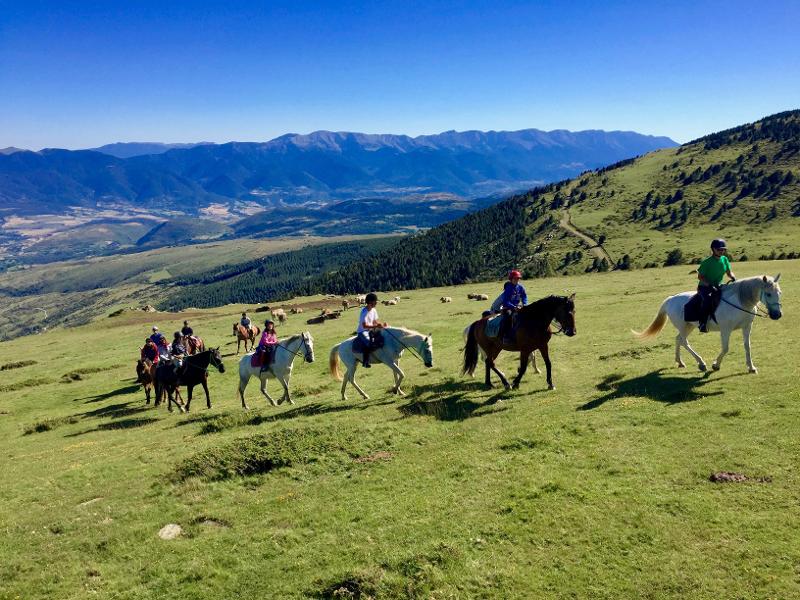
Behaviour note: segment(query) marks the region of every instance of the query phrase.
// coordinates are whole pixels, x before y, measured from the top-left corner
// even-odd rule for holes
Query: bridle
[[[423,338],[420,343],[419,349],[415,349],[409,346],[402,341],[399,337],[395,336],[392,332],[387,329],[382,329],[379,331],[388,333],[391,337],[397,341],[402,347],[406,349],[421,362],[426,365],[425,361],[419,354],[424,352],[423,348],[427,349],[427,337]]]
[[[301,340],[300,348],[305,347],[305,353],[296,352],[284,345],[279,343],[275,346],[282,348],[296,357],[302,356],[306,362],[312,362],[313,356],[311,347],[308,345],[306,335],[305,333],[300,334]]]

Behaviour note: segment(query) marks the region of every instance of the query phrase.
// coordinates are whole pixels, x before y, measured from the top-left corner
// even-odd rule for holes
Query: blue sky
[[[287,2],[69,1],[48,2],[0,0],[0,146],[81,148],[117,141],[261,141],[286,133],[322,129],[417,135],[453,129],[622,129],[669,136],[681,142],[783,110],[800,107],[800,2],[503,2],[373,1]]]

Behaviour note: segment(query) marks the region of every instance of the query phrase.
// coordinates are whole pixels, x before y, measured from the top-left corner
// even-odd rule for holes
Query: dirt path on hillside
[[[572,235],[579,238],[588,244],[590,253],[595,257],[601,259],[605,258],[611,268],[615,265],[610,256],[603,247],[599,245],[597,241],[575,227],[571,221],[571,216],[568,210],[564,210],[564,213],[559,223],[560,227]]]

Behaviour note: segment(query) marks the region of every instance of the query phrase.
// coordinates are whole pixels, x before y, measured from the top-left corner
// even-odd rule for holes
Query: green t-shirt
[[[718,259],[714,256],[710,256],[703,260],[698,268],[698,272],[705,280],[708,284],[717,285],[721,283],[726,272],[730,270],[730,263],[727,257],[723,255]]]

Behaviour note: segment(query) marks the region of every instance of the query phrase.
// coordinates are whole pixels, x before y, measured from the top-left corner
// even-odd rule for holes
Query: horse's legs
[[[491,370],[490,361],[488,357],[484,358],[485,368],[485,386],[487,389],[492,387],[491,378]]]
[[[212,408],[210,399],[210,395],[207,382],[208,380],[208,375],[209,374],[205,373],[202,380],[201,379],[201,384],[205,393],[206,398],[207,402],[207,408],[210,409]]]
[[[242,409],[250,410],[245,401],[244,392],[249,381],[249,375],[247,378],[243,378],[240,374],[239,393],[241,399],[242,405]]]
[[[187,401],[185,409],[187,412],[189,411],[193,393],[193,385],[187,385]]]
[[[536,374],[540,374],[542,372],[541,371],[537,365],[535,351],[530,352],[530,362]]]
[[[396,362],[394,362],[389,364],[389,365],[393,372],[395,382],[395,386],[393,390],[394,393],[401,396],[405,396],[405,393],[400,389],[400,385],[404,378],[404,373]]]
[[[753,363],[751,355],[750,334],[751,334],[752,322],[745,325],[742,330],[744,347],[745,353],[746,364],[748,368],[748,373],[758,373],[757,369]]]
[[[494,361],[500,353],[499,349],[491,352],[487,353],[487,359],[489,368],[497,374],[500,379],[502,384],[506,389],[510,389],[510,385],[507,379],[503,373],[497,368]]]
[[[682,360],[680,350],[683,341],[683,337],[681,333],[677,333],[675,340],[675,360],[679,368],[685,368],[685,364]]]
[[[260,375],[260,390],[264,396],[270,403],[273,406],[278,406],[279,403],[274,400],[267,392],[267,379],[266,373]]]
[[[370,399],[364,390],[359,386],[355,380],[354,376],[356,368],[355,363],[347,372],[346,376],[355,389],[360,393],[364,400],[368,400]]]
[[[349,380],[349,369],[348,371],[343,378],[342,382],[341,391],[341,397],[342,401],[346,401],[347,399],[345,391],[346,389],[347,384]]]
[[[723,357],[728,353],[729,349],[729,343],[731,332],[730,330],[721,330],[721,351],[720,353],[712,364],[712,369],[716,371],[720,369]]]
[[[699,369],[702,371],[707,371],[707,366],[701,356],[695,352],[693,348],[689,345],[688,340],[688,336],[693,326],[687,324],[684,329],[681,335],[681,345],[694,357],[698,364]]]
[[[283,377],[278,378],[278,379],[284,389],[284,394],[278,404],[285,402],[283,401],[287,401],[294,406],[295,402],[291,399],[289,391],[289,381]]]
[[[546,371],[546,378],[548,386],[548,389],[552,390],[556,389],[552,381],[552,374],[551,363],[549,355],[549,347],[545,344],[539,348],[540,352],[545,363]]]
[[[526,371],[527,370],[528,362],[530,358],[531,352],[527,351],[521,351],[520,356],[520,366],[517,375],[513,381],[512,385],[512,389],[516,389],[518,388],[522,378]]]

